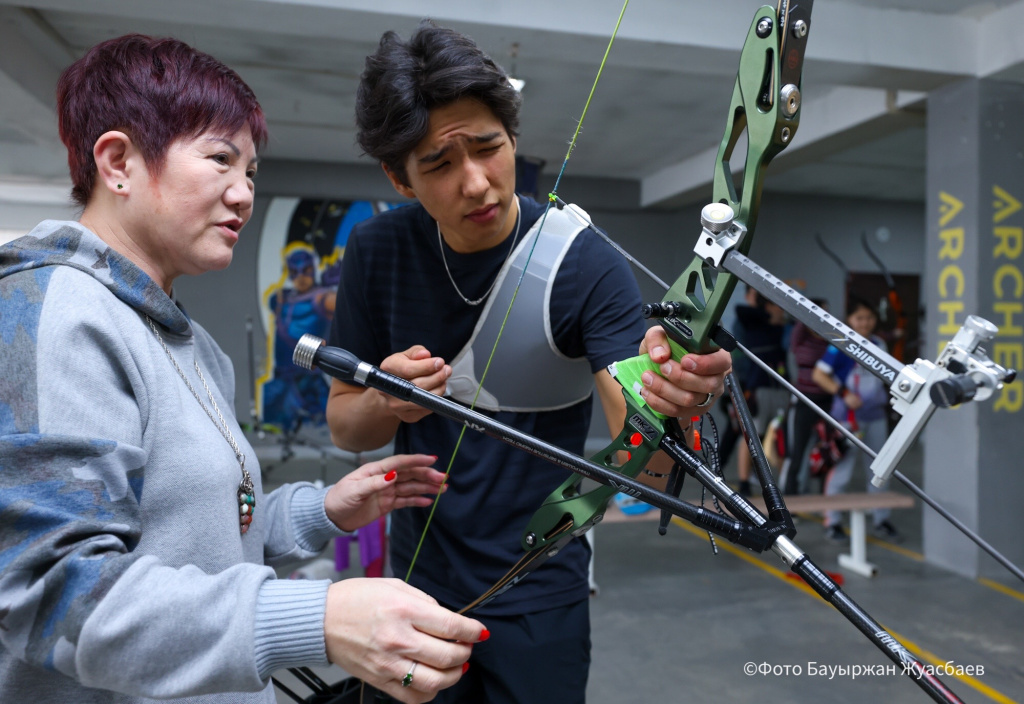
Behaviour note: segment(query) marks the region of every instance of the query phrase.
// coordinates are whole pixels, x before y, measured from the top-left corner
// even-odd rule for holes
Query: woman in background
[[[889,396],[886,384],[834,347],[830,346],[814,368],[813,379],[824,391],[834,395],[831,414],[837,420],[843,422],[864,441],[867,446],[878,452],[884,444],[888,431],[886,414]],[[869,492],[883,491],[884,487],[876,487],[871,481],[870,462],[859,448],[851,447],[829,472],[825,480],[825,495],[843,494],[850,481],[855,465],[862,462],[868,475],[867,488]],[[852,296],[848,300],[846,322],[852,329],[884,350],[885,343],[873,334],[878,320],[877,312],[865,301]],[[889,520],[890,509],[876,509],[873,513],[874,534],[898,543],[903,538]],[[825,518],[826,537],[834,541],[846,540],[847,535],[843,528],[840,511],[828,511]]]

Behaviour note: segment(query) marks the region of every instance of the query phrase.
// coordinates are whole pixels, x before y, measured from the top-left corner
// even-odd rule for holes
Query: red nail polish
[[[490,637],[490,631],[487,629],[485,629],[481,632],[480,637],[478,642],[482,642],[488,640]]]
[[[468,670],[470,666],[469,662],[465,662],[462,666],[462,673],[465,674]]]
[[[385,481],[390,482],[394,480],[397,476],[396,470],[390,470],[384,477]]]

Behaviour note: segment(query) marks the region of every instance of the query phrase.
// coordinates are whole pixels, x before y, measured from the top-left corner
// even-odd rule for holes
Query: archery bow
[[[833,341],[891,383],[897,409],[909,424],[889,453],[884,447],[872,467],[879,481],[888,477],[912,438],[938,405],[989,396],[1014,374],[990,361],[978,345],[994,336],[994,326],[972,316],[935,365],[922,360],[906,368],[746,258],[756,220],[764,168],[790,142],[798,124],[800,104],[799,82],[812,0],[796,5],[783,0],[777,12],[766,6],[757,11],[744,45],[727,127],[716,163],[714,185],[715,202],[702,211],[703,230],[692,261],[661,302],[644,307],[646,317],[661,318],[677,360],[688,351],[706,352],[733,342],[717,323],[739,277],[791,312],[798,307],[801,319]],[[749,413],[740,413],[762,482],[769,519],[762,515],[709,470],[681,439],[678,425],[649,409],[637,393],[640,374],[652,367],[645,356],[613,364],[613,375],[623,386],[628,420],[618,438],[589,462],[388,374],[338,349],[322,347],[322,340],[306,335],[295,350],[296,363],[307,368],[315,366],[340,379],[376,388],[455,420],[605,485],[585,495],[579,493],[580,480],[573,477],[552,494],[530,522],[522,541],[528,555],[504,579],[462,611],[484,604],[601,520],[608,497],[620,490],[756,551],[772,550],[823,598],[834,606],[937,702],[960,702],[923,664],[850,599],[790,539],[795,532],[759,444],[752,442]],[[665,450],[685,471],[698,479],[736,518],[722,517],[645,486],[633,478],[657,449]],[[749,136],[741,193],[737,192],[727,161],[744,130]]]

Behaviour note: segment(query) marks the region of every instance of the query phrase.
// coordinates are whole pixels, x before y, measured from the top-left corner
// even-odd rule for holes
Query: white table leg
[[[876,566],[866,560],[866,525],[864,511],[860,510],[851,510],[850,554],[839,554],[838,561],[840,566],[869,578],[877,575],[878,571]]]

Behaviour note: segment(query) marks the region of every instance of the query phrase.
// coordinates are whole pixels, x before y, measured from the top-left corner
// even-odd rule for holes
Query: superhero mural
[[[263,328],[267,333],[264,373],[255,380],[256,410],[263,426],[293,435],[302,428],[311,430],[325,426],[325,411],[330,381],[317,371],[305,370],[292,363],[293,348],[304,333],[327,338],[333,314],[342,258],[348,237],[354,224],[395,205],[384,202],[286,198],[275,198],[270,204],[260,237],[258,280]]]

